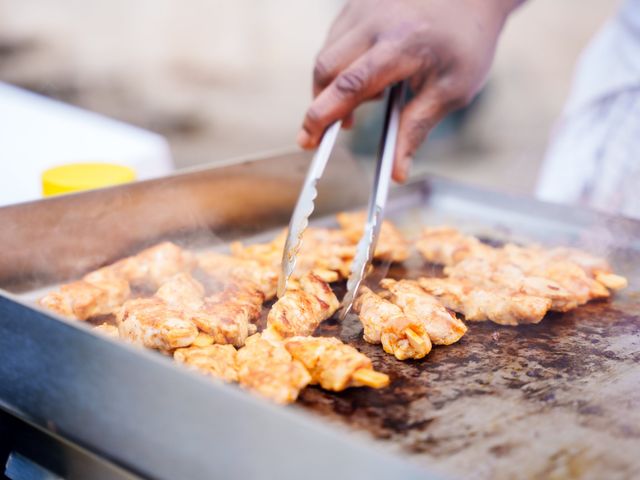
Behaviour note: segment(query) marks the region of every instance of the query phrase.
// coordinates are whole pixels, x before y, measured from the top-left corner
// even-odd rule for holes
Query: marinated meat
[[[361,293],[354,303],[353,307],[364,327],[364,339],[371,344],[381,343],[385,352],[393,355],[400,360],[405,360],[409,358],[418,359],[422,358],[430,352],[432,346],[430,338],[423,322],[410,317],[403,312],[401,308],[376,294],[366,287],[361,287]]]
[[[440,227],[426,227],[422,230],[421,235],[416,243],[416,247],[425,260],[431,263],[442,265],[453,265],[469,256],[481,256],[492,248],[483,244],[475,237],[464,235],[460,232],[452,227],[442,226]]]
[[[409,280],[396,281],[391,279],[385,279],[379,284],[389,292],[389,300],[401,308],[404,314],[410,317],[416,322],[422,322],[425,330],[428,334],[432,343],[436,345],[449,345],[455,343],[466,333],[467,329],[463,322],[448,310],[434,297],[421,288],[417,282]]]
[[[287,291],[273,306],[268,315],[267,324],[267,329],[274,338],[286,338],[294,336],[307,336],[312,334],[321,322],[332,316],[339,307],[339,302],[329,285],[313,273],[308,273],[297,282],[292,281],[291,286]]]
[[[417,281],[423,289],[435,297],[446,307],[464,315],[467,321],[477,321],[490,320],[501,325],[516,325],[524,323],[539,323],[550,308],[552,303],[550,299],[513,292],[503,288],[492,289],[484,288],[463,280],[451,278],[421,278]]]
[[[236,356],[237,354],[236,349],[230,345],[220,345],[219,344],[204,346],[191,346],[187,348],[181,348],[176,350],[173,356],[176,361],[202,373],[229,382],[234,382],[238,380]]]
[[[198,336],[198,329],[185,312],[181,310],[169,307],[165,302],[157,298],[143,298],[126,301],[117,314],[117,321],[120,337],[135,344],[149,348],[167,351],[191,345]]]
[[[299,361],[295,360],[282,344],[262,338],[260,334],[255,334],[247,339],[244,347],[239,350],[237,355],[238,377],[239,384],[248,390],[277,403],[284,404],[293,402],[297,399],[299,392],[311,382],[311,377],[304,366]]]
[[[301,362],[311,375],[311,383],[318,384],[325,389],[335,391],[340,391],[350,387],[368,386],[374,388],[386,387],[389,383],[389,377],[382,373],[375,371],[369,358],[352,347],[343,343],[339,339],[331,337],[294,337],[284,341],[285,347],[293,358]]]
[[[93,283],[83,280],[61,286],[57,291],[51,292],[41,299],[39,304],[63,316],[79,320],[86,320],[93,317],[110,314],[123,304],[130,295],[129,285],[126,281],[118,279],[105,280]]]
[[[278,274],[278,270],[273,266],[264,265],[257,261],[252,259],[242,258],[212,252],[201,254],[198,258],[198,264],[209,276],[224,285],[229,284],[244,284],[253,283],[263,293],[266,300],[273,298],[276,293]]]
[[[396,227],[390,221],[383,221],[381,226],[374,256],[375,259],[384,260],[401,263],[405,261],[410,255],[410,244]],[[366,212],[344,212],[337,215],[337,220],[340,226],[350,240],[355,244],[359,241],[363,234],[366,220]]]

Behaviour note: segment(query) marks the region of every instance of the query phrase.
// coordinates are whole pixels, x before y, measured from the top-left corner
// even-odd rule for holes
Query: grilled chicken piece
[[[279,267],[282,257],[286,239],[287,231],[285,230],[279,234],[270,242],[245,245],[238,241],[231,243],[230,248],[232,256],[238,258],[257,262],[266,267],[273,268]]]
[[[446,307],[464,315],[467,321],[477,321],[490,320],[501,325],[514,325],[540,322],[550,308],[552,303],[551,299],[514,292],[504,288],[498,288],[488,289],[460,279],[444,278],[421,278],[417,281],[421,287],[436,298]]]
[[[272,299],[275,295],[277,286],[278,274],[277,267],[264,265],[257,261],[252,259],[234,257],[213,252],[201,254],[198,258],[198,264],[210,277],[224,284],[229,283],[236,284],[240,283],[245,284],[250,282],[256,285],[264,295],[267,300]]]
[[[210,335],[215,343],[222,344],[231,344],[237,347],[243,346],[248,336],[256,332],[256,327],[252,322],[260,317],[262,304],[265,296],[252,284],[245,285],[230,285],[223,291],[205,298],[201,307],[188,313],[190,319],[203,331]]]
[[[401,308],[376,294],[366,287],[361,287],[361,293],[356,300],[353,307],[364,327],[364,339],[371,344],[381,343],[385,352],[393,355],[401,361],[410,358],[417,359],[422,358],[430,352],[432,346],[430,338],[425,328],[425,323],[415,318],[410,317],[403,312]]]
[[[285,347],[295,360],[300,361],[311,375],[311,384],[318,384],[325,389],[335,391],[341,391],[349,387],[368,386],[374,388],[386,387],[389,383],[389,377],[385,374],[375,371],[369,358],[354,348],[345,344],[336,338],[320,337],[294,337],[284,341]]]
[[[198,335],[191,346],[194,347],[204,347],[209,346],[214,344],[214,338],[210,335],[200,331]]]
[[[380,232],[374,255],[374,259],[384,260],[401,263],[407,259],[410,255],[410,248],[409,243],[395,226],[390,222],[384,220],[380,228]],[[366,212],[343,212],[336,216],[338,223],[349,239],[355,244],[359,241],[363,234],[366,220]]]
[[[428,262],[440,265],[453,265],[469,256],[481,256],[493,249],[490,246],[483,244],[475,237],[464,235],[454,228],[445,226],[440,227],[427,227],[423,229],[420,238],[416,243],[416,247],[423,257]]]
[[[255,334],[247,339],[244,347],[239,350],[237,355],[238,375],[238,381],[246,389],[280,404],[284,404],[294,402],[302,389],[310,383],[311,377],[304,366],[299,361],[295,360],[282,344],[262,338],[260,334]]]
[[[104,279],[116,278],[125,280],[135,286],[156,289],[171,277],[178,273],[191,271],[195,265],[195,260],[191,253],[170,242],[163,242],[140,252],[136,255],[129,257],[85,275],[84,280],[91,282],[98,282]]]
[[[468,257],[453,266],[445,268],[444,272],[448,277],[470,283],[480,287],[487,287],[497,290],[501,288],[527,295],[551,299],[551,310],[564,312],[575,308],[582,300],[555,281],[547,277],[526,274],[522,269],[512,263],[507,263],[491,256]]]
[[[230,345],[219,345],[200,346],[191,346],[187,348],[180,348],[175,351],[173,356],[177,362],[185,365],[189,368],[213,377],[221,379],[227,382],[234,382],[238,380],[236,356],[237,354],[236,349]]]
[[[268,315],[267,324],[267,329],[274,338],[286,338],[294,336],[310,336],[322,321],[331,317],[339,307],[339,302],[329,285],[312,272],[300,278],[299,282],[292,282],[291,288],[274,304]]]
[[[578,250],[565,248],[547,249],[537,246],[521,247],[510,243],[500,248],[494,248],[479,242],[476,238],[463,235],[457,230],[447,227],[425,229],[417,246],[424,258],[431,262],[447,265],[445,273],[454,278],[482,285],[487,283],[502,285],[524,294],[549,298],[552,302],[552,310],[567,311],[596,298],[607,298],[610,294],[609,289],[614,290],[626,287],[627,283],[625,278],[612,273],[609,265],[604,260]]]
[[[404,314],[424,324],[424,329],[428,334],[432,343],[436,345],[449,345],[458,341],[465,333],[467,329],[463,322],[448,310],[434,297],[423,290],[417,282],[409,280],[396,281],[391,279],[385,279],[379,284],[390,292],[389,300],[401,308]]]
[[[608,274],[613,272],[612,271],[611,267],[606,260],[600,258],[578,249],[562,247],[558,247],[545,251],[546,257],[550,260],[565,260],[570,261],[576,264],[581,268],[594,279],[600,273]]]
[[[252,283],[240,284],[230,284],[223,290],[205,298],[205,288],[187,272],[176,275],[163,284],[154,296],[160,299],[170,308],[182,311],[184,317],[190,320],[201,330],[210,336],[212,343],[223,344],[232,344],[238,347],[243,345],[248,335],[255,333],[257,327],[251,323],[260,317],[264,295]]]
[[[189,319],[184,311],[170,307],[162,300],[158,298],[131,299],[123,305],[117,315],[117,321],[120,337],[136,344],[163,351],[169,351],[177,348],[186,347],[192,344],[198,336],[198,330],[194,323]]]
[[[542,277],[554,281],[573,296],[578,305],[583,304],[594,298],[607,298],[610,294],[608,289],[596,280],[586,271],[575,262],[550,257],[547,251],[538,246],[522,247],[511,244],[507,244],[495,253],[495,261],[513,264],[522,270],[526,275]]]
[[[351,261],[355,253],[355,245],[339,230],[323,229],[310,227],[305,230],[300,249],[296,258],[296,269],[294,273],[295,277],[299,277],[309,272],[313,272],[328,282],[333,282],[348,276]],[[231,245],[231,252],[235,257],[257,261],[264,266],[278,269],[281,263],[286,237],[286,231],[268,243],[243,246],[240,242],[236,242]]]
[[[155,294],[155,297],[164,301],[167,305],[178,309],[191,310],[197,310],[201,308],[204,302],[205,290],[201,283],[196,280],[188,273],[178,273],[162,284]]]
[[[129,284],[123,280],[115,279],[93,283],[83,280],[61,286],[57,291],[51,292],[41,299],[39,303],[43,306],[63,316],[79,320],[86,320],[92,317],[111,314],[126,301],[130,294]]]
[[[114,325],[107,323],[103,323],[93,328],[93,330],[103,335],[113,338],[119,338],[118,327]]]
[[[169,242],[165,242],[140,252],[136,256],[129,257],[85,275],[82,280],[62,286],[59,291],[50,293],[40,301],[42,305],[55,311],[64,316],[81,320],[85,320],[92,317],[114,313],[130,296],[130,285],[150,287],[156,288],[176,273],[191,270],[194,264],[192,255]]]

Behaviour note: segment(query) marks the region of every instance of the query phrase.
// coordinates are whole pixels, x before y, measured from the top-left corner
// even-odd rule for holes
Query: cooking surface
[[[371,357],[376,367],[391,376],[391,387],[382,390],[354,389],[336,395],[312,387],[303,391],[299,404],[328,418],[367,432],[420,461],[450,473],[480,478],[547,477],[554,474],[564,478],[591,477],[596,478],[631,477],[640,473],[640,461],[637,454],[640,440],[640,339],[638,335],[640,308],[637,293],[619,295],[613,302],[592,302],[569,313],[548,315],[539,325],[504,327],[488,322],[468,322],[469,331],[458,343],[447,347],[438,346],[422,361],[401,362],[362,340],[360,323],[351,314],[342,326],[335,322],[322,326],[318,333],[338,336]],[[391,277],[417,276],[425,270],[417,267],[404,271],[392,270]]]
[[[380,345],[370,345],[362,339],[362,327],[356,316],[350,313],[342,324],[336,316],[320,325],[315,335],[336,336],[368,355],[377,369],[391,376],[391,386],[384,389],[352,389],[339,393],[329,392],[313,386],[303,390],[297,404],[332,421],[347,425],[371,436],[396,451],[411,455],[413,459],[447,473],[468,478],[545,478],[556,476],[563,478],[628,478],[640,473],[640,459],[637,454],[640,443],[640,295],[637,289],[640,277],[630,266],[640,264],[640,255],[634,251],[624,249],[607,253],[615,269],[629,276],[630,287],[603,301],[593,301],[567,313],[550,312],[538,325],[502,326],[489,322],[466,322],[469,329],[459,342],[449,346],[436,346],[424,360],[401,362],[383,351]],[[415,251],[410,260],[399,266],[378,265],[370,277],[370,287],[386,276],[398,279],[442,275],[441,267],[426,264]],[[422,224],[436,225],[431,214],[413,207],[397,209],[387,216],[412,237]],[[482,226],[483,240],[496,245],[513,234],[503,229],[496,230],[492,239],[490,223]],[[336,287],[339,298],[344,292],[344,283]]]
[[[332,319],[320,327],[317,334],[336,335],[372,357],[375,367],[391,376],[391,387],[382,390],[352,389],[335,395],[310,386],[302,394],[296,407],[274,410],[268,405],[245,405],[252,416],[204,416],[206,411],[245,408],[243,400],[209,381],[202,381],[147,352],[134,351],[78,329],[68,328],[33,311],[19,319],[33,339],[11,323],[6,342],[19,338],[31,352],[13,349],[2,378],[19,386],[0,394],[36,419],[47,419],[79,441],[143,472],[184,474],[213,467],[219,472],[246,472],[251,468],[280,466],[270,446],[317,439],[331,460],[339,457],[312,427],[284,414],[296,409],[377,440],[384,450],[406,453],[423,465],[466,478],[627,478],[640,475],[640,291],[640,225],[636,222],[479,191],[440,180],[428,179],[395,191],[386,216],[412,237],[422,225],[448,224],[490,240],[538,241],[551,245],[575,245],[608,258],[617,272],[628,277],[630,286],[609,301],[593,302],[566,314],[550,314],[538,325],[504,327],[491,323],[468,323],[469,331],[456,345],[435,348],[421,361],[401,362],[361,339],[361,326],[353,314],[341,324]],[[210,240],[229,231],[224,240],[246,238],[268,240],[267,230],[287,223],[304,167],[283,188],[275,177],[267,187],[251,164],[227,170],[236,176],[208,173],[213,184],[234,181],[246,189],[211,189],[201,174],[131,187],[136,196],[123,197],[115,191],[77,197],[87,205],[87,198],[106,209],[130,199],[132,204],[99,218],[90,208],[76,210],[74,218],[64,218],[65,227],[74,227],[74,243],[86,245],[87,253],[52,245],[22,218],[41,218],[55,203],[20,207],[5,214],[17,219],[18,233],[0,240],[7,252],[24,245],[42,254],[33,260],[28,254],[5,257],[2,273],[31,280],[33,288],[12,287],[8,279],[2,287],[22,293],[21,300],[33,300],[38,279],[84,265],[85,270],[132,251],[132,245],[177,237],[169,233],[207,226]],[[416,255],[404,266],[391,269],[388,276],[403,278],[439,273],[439,268],[425,265]],[[181,202],[171,210],[157,209],[152,229],[140,221],[145,213],[164,199],[168,184]],[[359,204],[350,199],[319,195],[335,202],[318,209],[325,214]],[[256,454],[251,464],[222,465],[223,460],[248,449]],[[245,422],[262,424],[260,445],[242,433]],[[155,404],[155,411],[122,396],[120,388]],[[194,215],[175,216],[184,205],[185,212],[204,205],[212,218]],[[302,451],[290,464],[308,464],[319,458]],[[255,162],[263,170],[268,165],[281,172],[293,172],[269,159]],[[211,441],[225,441],[225,452],[210,452]],[[106,361],[112,366],[114,375],[95,375]],[[60,349],[47,340],[54,332],[67,348]],[[125,223],[114,238],[100,234]],[[55,375],[42,371],[43,354]],[[110,253],[98,256],[104,249],[100,241],[109,242]],[[183,445],[178,458],[171,455],[176,445]],[[145,447],[153,437],[153,457]],[[44,264],[41,259],[56,259],[56,265]],[[190,410],[174,408],[190,401]],[[70,197],[57,201],[72,204],[77,200]],[[68,392],[63,403],[56,392]],[[379,266],[375,276],[382,277],[385,269]],[[245,196],[249,184],[256,195]],[[299,478],[292,466],[287,475]],[[224,216],[213,208],[222,204]]]

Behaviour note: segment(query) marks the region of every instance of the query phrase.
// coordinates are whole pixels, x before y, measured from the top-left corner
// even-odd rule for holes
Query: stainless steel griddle
[[[190,372],[158,354],[98,336],[83,323],[62,321],[32,304],[41,291],[166,238],[195,249],[222,248],[230,240],[263,240],[287,223],[310,158],[304,154],[277,155],[174,175],[167,178],[0,209],[0,406],[20,423],[27,422],[45,445],[53,441],[64,454],[51,469],[71,478],[81,478],[88,468],[103,477],[204,478],[435,478],[435,472],[444,477],[505,478],[521,477],[622,478],[640,474],[640,296],[640,222],[478,190],[435,178],[424,178],[392,191],[387,216],[411,236],[424,224],[451,224],[492,242],[512,241],[581,246],[608,257],[618,272],[629,277],[631,287],[608,302],[595,302],[564,315],[551,314],[540,324],[514,328],[474,322],[461,342],[449,347],[436,347],[424,361],[400,362],[362,341],[358,320],[351,314],[342,324],[334,319],[321,326],[319,333],[337,335],[371,356],[376,367],[392,376],[391,388],[383,390],[352,389],[338,394],[307,387],[296,406],[282,408],[253,397],[232,386],[220,385]],[[357,166],[348,156],[330,164],[321,184],[313,224],[331,224],[333,212],[365,206],[368,181],[356,186]],[[412,277],[440,272],[415,257],[401,267],[378,266],[373,276]],[[22,449],[12,458],[38,457]]]

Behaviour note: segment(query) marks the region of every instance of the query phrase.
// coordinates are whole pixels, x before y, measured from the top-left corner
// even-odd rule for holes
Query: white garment
[[[604,27],[591,43],[580,59],[575,76],[572,93],[552,137],[538,184],[537,195],[542,199],[565,203],[576,203],[613,213],[640,218],[640,0],[626,0],[617,14]]]

